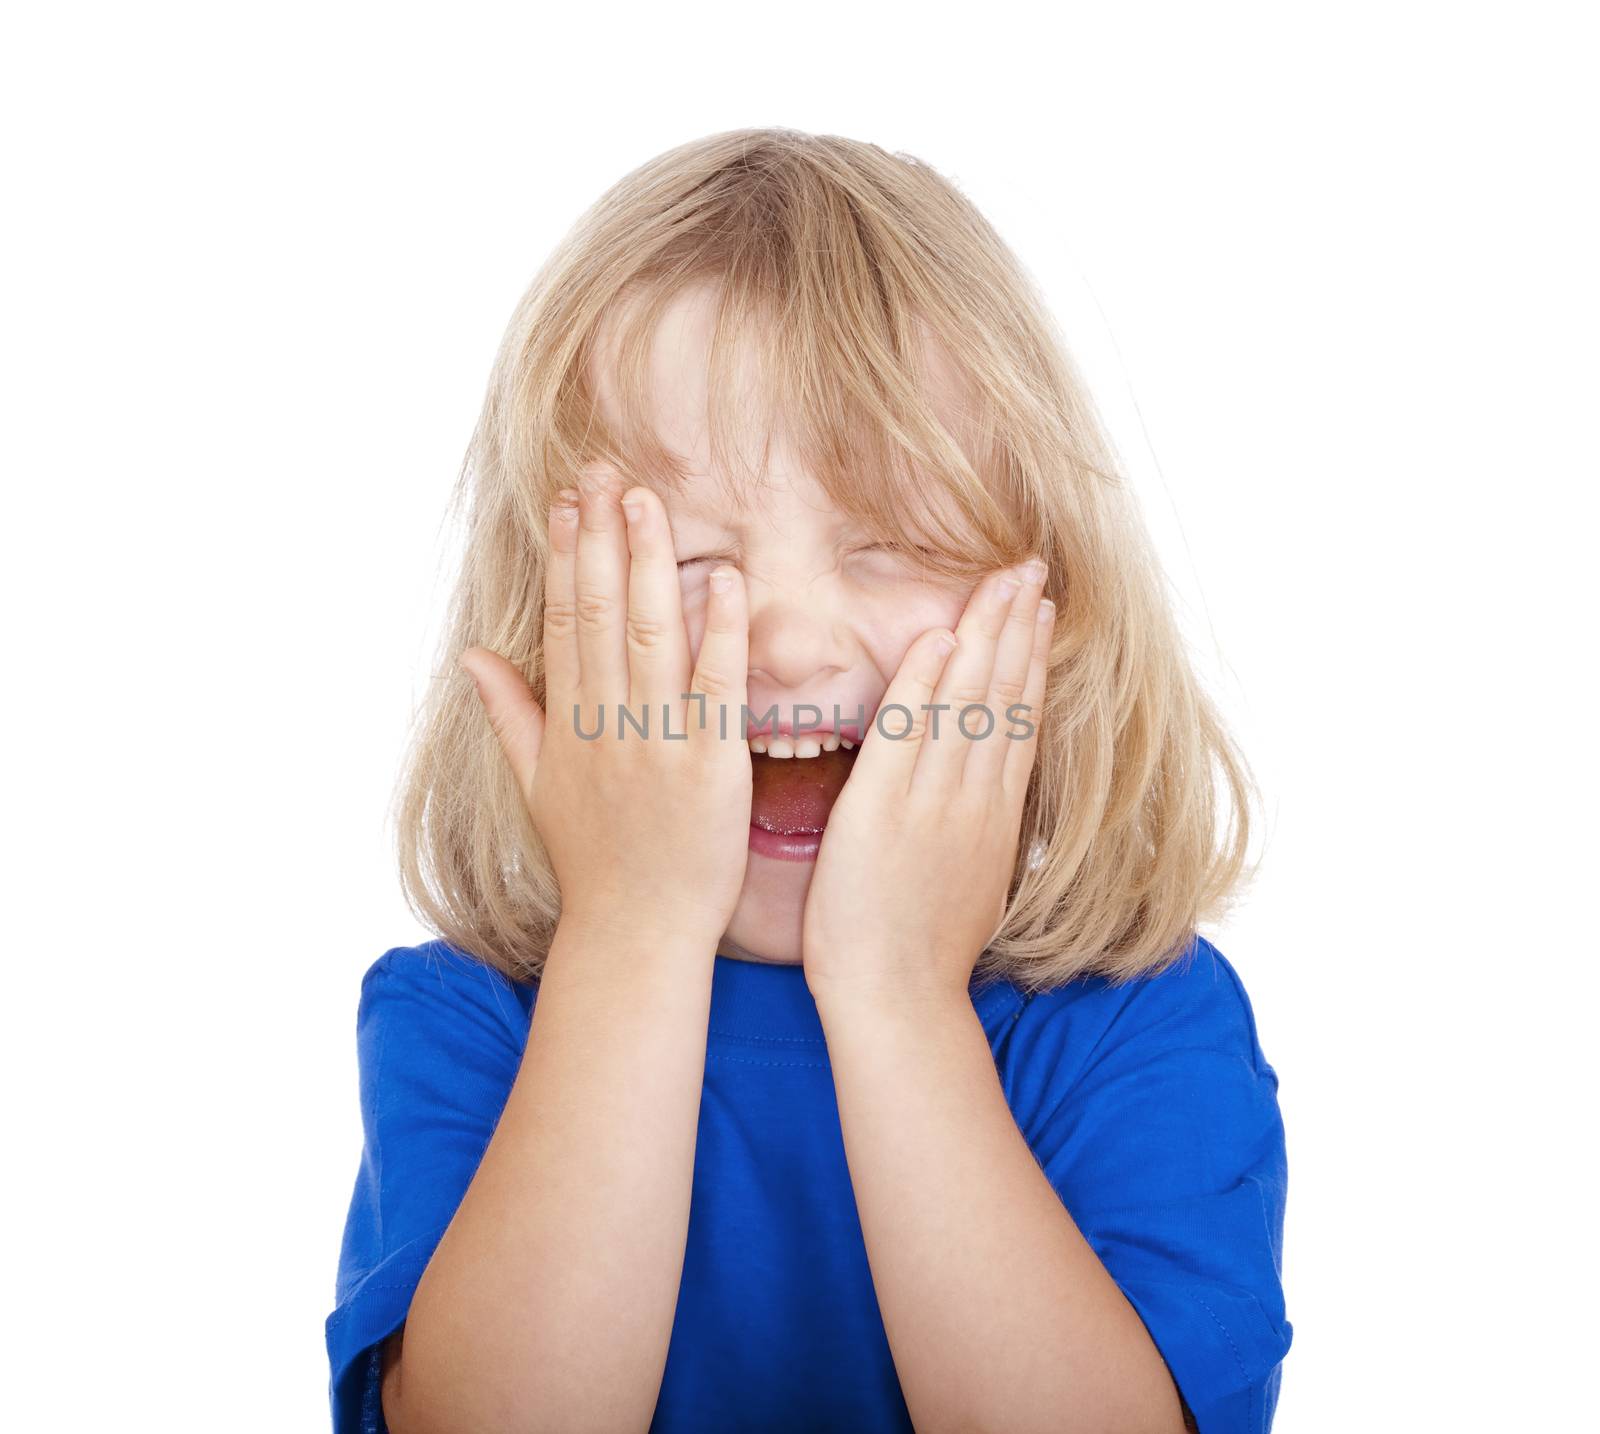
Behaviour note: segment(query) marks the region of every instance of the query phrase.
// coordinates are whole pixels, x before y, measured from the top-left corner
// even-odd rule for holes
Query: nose
[[[855,658],[855,644],[836,584],[825,578],[807,582],[778,583],[752,580],[747,587],[749,607],[749,673],[779,691],[761,695],[780,699],[786,692],[811,690],[824,678],[847,671]]]

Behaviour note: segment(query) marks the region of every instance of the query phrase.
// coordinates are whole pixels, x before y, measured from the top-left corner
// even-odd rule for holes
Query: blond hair
[[[690,285],[714,284],[718,303],[709,360],[712,449],[732,500],[746,502],[752,485],[724,400],[736,342],[754,344],[768,418],[780,417],[814,480],[877,539],[920,547],[932,571],[971,578],[1038,552],[1050,566],[1045,591],[1059,606],[1047,690],[1008,911],[975,969],[1035,992],[1092,973],[1119,983],[1169,966],[1190,948],[1199,922],[1219,920],[1244,881],[1254,779],[1190,664],[1139,509],[1085,388],[1032,282],[991,226],[953,185],[915,157],[840,137],[769,128],[726,131],[671,149],[622,178],[581,218],[536,276],[508,324],[452,499],[468,506],[465,543],[434,680],[417,714],[395,809],[402,885],[413,911],[451,945],[524,982],[539,978],[559,913],[559,891],[523,800],[456,657],[474,643],[506,656],[545,703],[541,648],[548,509],[555,492],[596,459],[661,492],[684,477],[646,422],[646,348],[662,309]],[[595,400],[590,368],[615,324],[620,422],[607,425]]]

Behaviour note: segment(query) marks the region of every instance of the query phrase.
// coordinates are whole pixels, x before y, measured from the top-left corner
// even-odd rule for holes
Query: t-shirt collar
[[[825,1044],[824,1026],[801,964],[755,961],[715,954],[709,1025],[711,1034]],[[975,979],[969,989],[981,1016],[989,1005],[1005,1005],[1010,994],[1003,982],[978,983]]]

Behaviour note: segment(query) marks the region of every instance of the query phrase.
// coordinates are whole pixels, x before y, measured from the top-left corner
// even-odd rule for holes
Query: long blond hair
[[[1163,969],[1187,952],[1200,922],[1219,920],[1244,882],[1254,778],[1191,666],[1141,514],[1092,403],[1033,283],[994,230],[953,185],[915,157],[841,137],[767,128],[723,132],[671,149],[622,178],[585,213],[534,278],[506,330],[451,502],[466,507],[465,549],[431,686],[418,712],[394,810],[403,890],[415,914],[449,943],[523,982],[539,978],[559,913],[559,893],[538,836],[457,655],[475,643],[507,657],[545,703],[541,648],[548,507],[556,491],[597,458],[661,492],[683,481],[677,458],[656,441],[646,417],[647,345],[663,308],[689,285],[713,284],[719,301],[709,358],[710,428],[717,467],[737,503],[751,491],[725,394],[737,343],[754,343],[768,416],[779,415],[810,473],[837,505],[882,542],[914,542],[937,573],[971,578],[1038,552],[1050,566],[1045,591],[1059,606],[1048,685],[1010,904],[976,970],[1036,992],[1088,973],[1120,982]],[[602,419],[590,380],[601,333],[615,327],[620,421]]]

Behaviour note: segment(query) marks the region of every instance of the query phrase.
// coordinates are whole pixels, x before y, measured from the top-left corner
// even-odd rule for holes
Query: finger
[[[955,634],[943,628],[926,631],[912,643],[890,684],[860,748],[849,779],[883,783],[885,789],[901,795],[909,791],[931,718],[926,706],[956,644]]]
[[[565,715],[576,700],[582,684],[576,627],[574,582],[578,536],[578,490],[570,488],[561,490],[551,508],[548,522],[550,552],[545,577],[543,648],[547,710]]]
[[[474,646],[464,650],[458,664],[473,677],[480,703],[526,801],[531,799],[535,772],[544,734],[544,717],[522,673],[502,656],[482,647]]]
[[[709,594],[704,631],[688,691],[704,697],[689,703],[687,709],[689,741],[698,743],[712,741],[745,742],[744,709],[747,703],[748,653],[748,624],[747,597],[741,573],[735,568],[724,566],[714,569],[708,580]]]
[[[603,703],[624,704],[629,701],[627,656],[625,651],[626,589],[628,559],[624,517],[618,501],[623,480],[609,465],[595,464],[586,469],[579,480],[580,508],[574,592],[583,705]]]
[[[1018,570],[1022,584],[1012,601],[997,644],[986,704],[993,714],[992,725],[975,721],[970,730],[987,734],[972,741],[962,776],[962,783],[985,784],[991,788],[998,782],[1013,743],[1003,735],[1011,728],[1006,717],[1007,710],[1023,700],[1036,640],[1036,619],[1046,575],[1045,564],[1036,558]]]
[[[689,668],[688,641],[682,611],[681,587],[671,529],[661,499],[649,489],[638,485],[624,494],[623,505],[630,556],[628,579],[626,632],[631,701],[661,722],[664,707],[676,712],[682,705]]]
[[[945,668],[932,702],[940,705],[938,737],[922,745],[915,780],[938,790],[948,790],[961,783],[963,768],[975,741],[964,732],[982,733],[988,724],[981,711],[962,716],[964,708],[984,705],[988,696],[997,642],[1020,584],[1014,572],[1007,568],[989,575],[977,586],[955,630],[960,644]]]
[[[1005,750],[1001,786],[1016,812],[1021,813],[1036,757],[1056,621],[1056,606],[1048,598],[1039,604],[1034,623],[1034,638],[1027,676],[1021,700],[1026,710],[1020,714],[1021,722],[1016,724],[1006,721],[1002,730],[1008,733],[1024,730],[1021,721],[1031,724],[1031,730],[1018,737],[1007,736],[1000,744]]]

